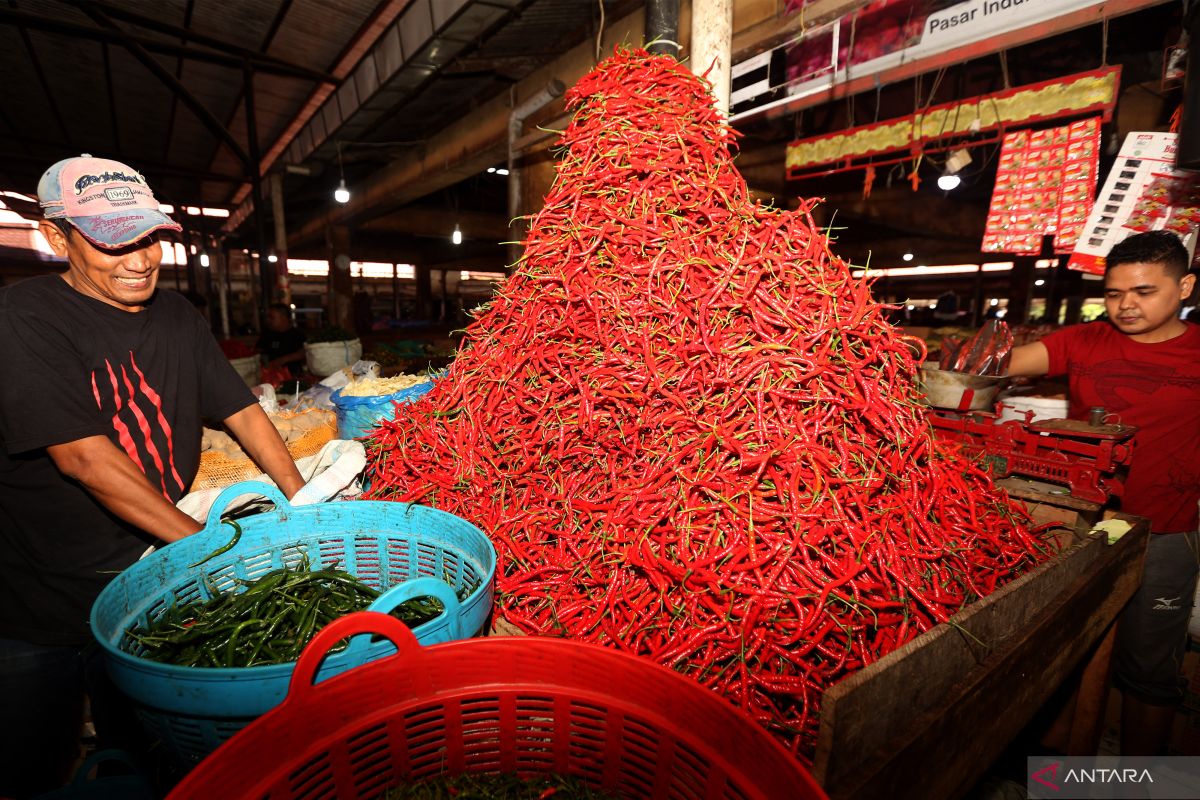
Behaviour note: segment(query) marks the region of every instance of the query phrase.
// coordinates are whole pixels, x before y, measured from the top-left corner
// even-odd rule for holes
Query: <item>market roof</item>
[[[600,10],[596,0],[243,0],[235,3],[197,0],[15,0],[0,9],[0,69],[6,77],[0,108],[0,180],[9,188],[32,192],[41,170],[59,158],[85,151],[124,160],[144,171],[163,202],[234,206],[246,196],[249,166],[258,157],[265,173],[279,160],[319,173],[336,158],[334,141],[409,143],[434,135],[475,103],[494,97],[588,35]],[[247,136],[247,110],[258,132],[253,142]],[[253,109],[247,109],[245,86],[253,81]],[[611,12],[623,3],[605,0]]]

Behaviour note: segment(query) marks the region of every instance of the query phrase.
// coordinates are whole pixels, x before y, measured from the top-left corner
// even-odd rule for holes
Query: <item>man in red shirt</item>
[[[1142,586],[1122,613],[1116,642],[1114,680],[1123,693],[1121,751],[1127,756],[1164,754],[1175,709],[1184,697],[1180,669],[1200,561],[1197,530],[1200,495],[1200,327],[1179,319],[1183,300],[1189,296],[1197,279],[1188,273],[1189,257],[1178,237],[1166,231],[1135,234],[1112,248],[1106,260],[1105,299],[1108,321],[1071,326],[1013,351],[1010,376],[1068,375],[1071,418],[1085,419],[1090,408],[1102,407],[1122,423],[1138,426],[1121,504],[1124,512],[1150,518],[1153,535],[1147,549]]]

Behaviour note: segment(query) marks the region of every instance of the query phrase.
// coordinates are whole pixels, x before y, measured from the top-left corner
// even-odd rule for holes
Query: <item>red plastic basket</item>
[[[804,768],[762,728],[714,693],[663,667],[607,648],[551,638],[493,637],[421,647],[404,624],[386,615],[363,611],[334,621],[316,636],[298,661],[285,701],[229,740],[190,773],[169,796],[175,800],[246,798],[277,800],[375,798],[397,784],[465,772],[571,775],[619,797],[683,800],[821,800],[826,796]],[[399,653],[312,685],[319,661],[341,639],[359,633],[380,633],[396,643]]]

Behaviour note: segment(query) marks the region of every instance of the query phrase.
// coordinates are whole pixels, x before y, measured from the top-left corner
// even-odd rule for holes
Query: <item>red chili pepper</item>
[[[429,393],[378,428],[369,443],[368,475],[373,498],[426,502],[469,519],[490,534],[499,554],[498,601],[505,619],[523,630],[609,644],[668,664],[727,697],[803,756],[814,744],[823,689],[949,618],[970,600],[1006,582],[1045,557],[1039,535],[982,470],[933,441],[914,380],[918,356],[871,298],[868,284],[832,253],[805,200],[795,212],[758,206],[733,165],[735,134],[723,124],[701,82],[672,59],[620,51],[570,91],[573,114],[555,179],[512,274],[471,325],[455,362]]]

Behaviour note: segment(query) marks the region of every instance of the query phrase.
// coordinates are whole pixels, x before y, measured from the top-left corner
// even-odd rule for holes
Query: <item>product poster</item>
[[[1083,232],[1091,207],[1097,179],[1100,136],[1100,118],[1089,118],[1069,125],[1035,131],[1018,131],[1004,136],[982,247],[982,251],[1032,255],[1041,254],[1043,236],[1054,236],[1054,252],[1071,253]]]
[[[1180,235],[1192,253],[1195,245],[1195,232],[1200,223],[1200,174],[1174,169],[1177,134],[1154,132],[1131,132],[1127,136],[1069,262],[1069,268],[1103,275],[1105,256],[1111,247],[1134,233],[1155,230],[1170,230]]]

